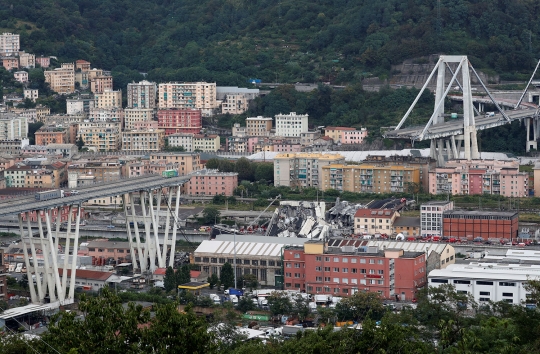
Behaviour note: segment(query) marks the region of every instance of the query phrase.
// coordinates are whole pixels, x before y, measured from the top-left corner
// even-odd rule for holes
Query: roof
[[[195,251],[195,254],[202,253],[208,253],[216,256],[233,256],[235,253],[235,247],[237,256],[243,256],[247,255],[252,256],[281,257],[281,250],[284,245],[282,244],[265,243],[251,242],[236,242],[236,247],[234,242],[228,241],[204,240]]]
[[[435,252],[439,254],[443,254],[444,250],[453,246],[442,243],[428,243],[401,241],[387,241],[371,240],[369,241],[365,241],[363,245],[372,246],[377,246],[383,248],[402,249],[407,252],[426,252],[427,250],[428,256],[431,252]]]
[[[356,130],[356,128],[350,127],[337,127],[329,126],[324,129],[326,130],[343,130],[347,131]]]
[[[100,281],[107,281],[110,277],[114,275],[114,273],[110,272],[97,271],[91,270],[80,269],[76,269],[76,275],[75,273],[76,278],[83,279],[88,279]],[[67,269],[67,276],[71,276],[71,269]],[[58,268],[59,274],[63,274],[63,270],[62,268]]]
[[[388,218],[392,218],[395,213],[397,213],[393,210],[389,209],[358,209],[355,214],[355,217],[367,217]]]
[[[210,284],[206,282],[189,282],[184,284],[178,285],[179,290],[180,289],[193,290],[199,290],[206,287],[209,287]]]
[[[193,278],[197,278],[201,275],[201,271],[194,270],[190,270],[190,277]]]
[[[395,219],[394,223],[394,227],[399,226],[407,226],[420,227],[420,217],[406,217],[400,216]]]
[[[540,266],[528,264],[527,265],[513,264],[495,264],[472,262],[469,264],[450,264],[444,269],[437,269],[433,270],[429,273],[428,278],[435,278],[439,277],[446,278],[464,278],[472,280],[480,279],[485,280],[502,280],[527,281],[530,279],[536,279],[540,278]]]
[[[518,212],[516,211],[505,212],[501,211],[497,211],[475,210],[471,210],[473,211],[465,210],[449,210],[443,212],[443,216],[452,215],[457,215],[478,216],[482,216],[486,217],[490,216],[509,217],[518,217]]]
[[[429,201],[421,204],[423,206],[434,206],[432,205],[440,206],[444,206],[448,204],[453,203],[452,201]]]
[[[54,302],[56,303],[51,303],[40,305],[35,304],[31,304],[24,306],[17,307],[5,310],[0,316],[0,319],[4,320],[20,316],[26,314],[41,311],[48,311],[53,310],[59,307],[59,302]]]
[[[166,271],[166,268],[158,268],[154,271],[154,275],[165,275]]]

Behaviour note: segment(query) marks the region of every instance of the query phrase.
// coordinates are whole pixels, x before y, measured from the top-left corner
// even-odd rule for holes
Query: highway
[[[168,178],[164,178],[159,175],[148,175],[144,176],[122,179],[101,184],[92,185],[88,187],[78,188],[79,193],[62,198],[57,198],[44,201],[37,201],[34,196],[5,200],[0,203],[0,217],[20,213],[31,210],[38,210],[49,209],[68,205],[79,204],[92,199],[114,196],[137,191],[151,189],[156,189],[162,187],[169,187],[181,185],[189,181],[191,175]]]

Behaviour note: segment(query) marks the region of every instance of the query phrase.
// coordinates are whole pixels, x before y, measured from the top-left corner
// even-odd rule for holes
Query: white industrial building
[[[448,284],[453,285],[458,293],[466,293],[471,294],[476,302],[480,304],[490,301],[497,302],[502,301],[514,304],[522,304],[526,302],[528,292],[525,287],[528,280],[536,280],[540,279],[540,264],[522,264],[517,259],[515,263],[510,263],[513,259],[507,259],[500,263],[480,262],[472,262],[468,264],[452,264],[444,269],[440,269],[432,270],[428,276],[428,282],[429,286],[437,287],[443,284]]]
[[[444,211],[452,210],[454,209],[454,205],[453,201],[431,201],[422,204],[420,209],[421,231],[421,236],[442,236],[443,226],[443,215]]]

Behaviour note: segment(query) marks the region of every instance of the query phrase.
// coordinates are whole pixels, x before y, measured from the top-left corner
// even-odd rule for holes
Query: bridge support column
[[[526,152],[530,152],[533,148],[535,151],[537,148],[538,130],[538,118],[534,117],[535,118],[526,118],[525,117],[524,122],[526,126]],[[531,127],[532,129],[532,138],[531,135]]]

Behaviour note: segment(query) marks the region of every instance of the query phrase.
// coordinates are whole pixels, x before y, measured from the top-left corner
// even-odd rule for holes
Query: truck
[[[226,295],[232,295],[239,296],[243,296],[243,291],[239,289],[230,288],[224,291],[225,296]]]
[[[238,304],[238,297],[235,295],[230,295],[229,298],[230,298],[230,302],[234,304],[234,305]]]
[[[64,196],[64,190],[51,190],[47,191],[37,192],[35,195],[35,199],[38,201],[44,201],[52,199],[61,198],[65,197]]]
[[[215,294],[210,294],[210,298],[212,299],[213,303],[218,305],[221,304],[221,299],[219,295]]]
[[[172,170],[172,169],[170,170],[166,170],[162,172],[162,177],[167,178],[178,177],[178,171],[176,170]]]

